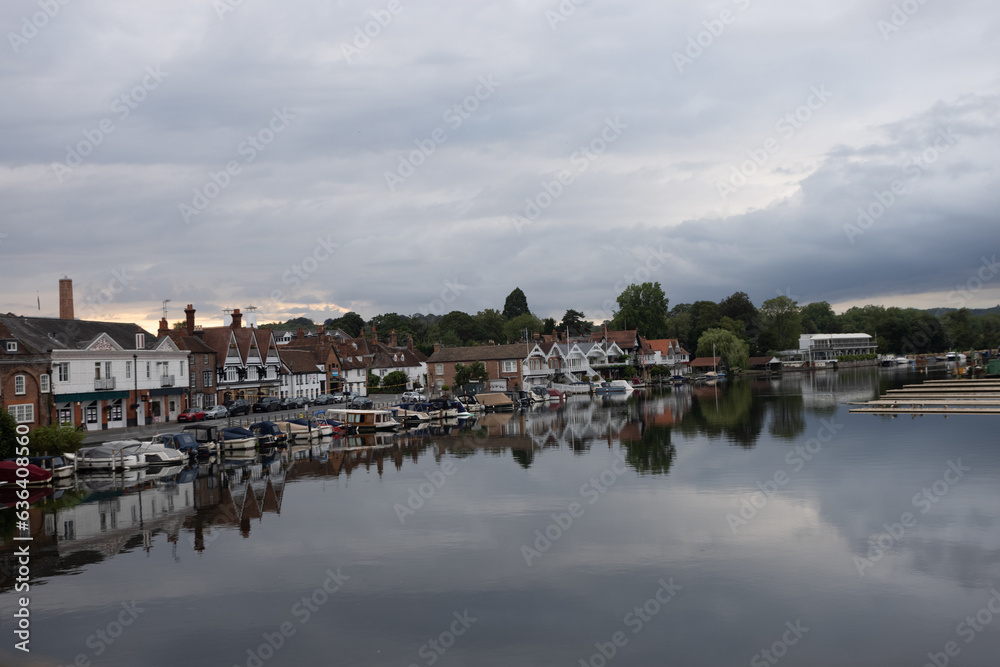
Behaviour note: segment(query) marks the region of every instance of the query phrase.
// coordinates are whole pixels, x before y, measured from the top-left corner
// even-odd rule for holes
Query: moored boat
[[[26,466],[19,466],[16,461],[12,459],[0,461],[0,482],[14,486],[20,486],[19,482],[25,479],[24,483],[31,486],[50,484],[53,478],[53,473],[38,466],[30,463]],[[27,471],[19,474],[19,467]]]
[[[219,443],[221,447],[227,450],[252,450],[256,448],[257,444],[257,437],[253,431],[242,427],[227,427],[220,430],[220,439]]]
[[[400,426],[388,410],[371,410],[336,408],[326,410],[327,417],[342,422],[349,428],[353,429],[357,432],[366,432],[382,430],[392,430]]]
[[[136,454],[127,452],[126,448],[142,444],[134,440],[108,442],[97,446],[82,448],[75,453],[75,466],[77,470],[130,470],[144,467],[148,465]]]

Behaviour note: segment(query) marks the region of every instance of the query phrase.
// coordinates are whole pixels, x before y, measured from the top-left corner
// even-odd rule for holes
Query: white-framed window
[[[51,386],[50,377],[48,374],[42,374],[39,379],[40,389],[40,393],[50,393],[50,384]]]
[[[18,350],[18,345],[17,341],[6,341],[6,353],[16,353]]]
[[[209,370],[205,370],[203,373],[203,387],[213,387],[213,373]]]
[[[26,394],[26,377],[23,375],[16,375],[15,378],[15,395],[22,395]]]
[[[8,406],[8,411],[14,418],[18,424],[25,423],[32,423],[35,421],[33,404],[21,404]]]
[[[143,333],[136,333],[136,349],[145,349],[145,341]]]
[[[444,367],[443,364],[436,364],[435,367],[435,374],[438,375],[443,375],[444,371]]]
[[[502,362],[502,372],[509,373],[516,372],[516,361],[510,360],[506,360]]]
[[[146,378],[149,379],[151,378],[151,362],[147,360],[146,365]]]
[[[94,362],[94,380],[98,380],[102,379],[101,372],[101,362]]]
[[[125,379],[131,379],[132,375],[132,361],[125,361]]]
[[[112,368],[112,363],[113,362],[109,361],[104,362],[104,366],[105,378],[110,379],[113,377]]]
[[[58,371],[58,382],[68,382],[70,378],[69,375],[69,362],[63,362],[55,365]]]

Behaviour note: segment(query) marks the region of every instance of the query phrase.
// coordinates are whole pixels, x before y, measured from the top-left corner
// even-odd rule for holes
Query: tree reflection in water
[[[622,443],[626,449],[626,463],[633,467],[641,474],[668,474],[676,454],[676,449],[671,442],[671,431],[668,427],[645,425],[639,438],[622,439]]]

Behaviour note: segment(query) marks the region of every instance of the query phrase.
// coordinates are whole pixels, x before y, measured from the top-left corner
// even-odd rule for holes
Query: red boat
[[[52,483],[52,472],[31,464],[24,466],[28,471],[26,476],[18,476],[18,466],[15,460],[8,460],[0,461],[0,482],[13,485],[22,479],[26,480],[28,485],[40,485]]]

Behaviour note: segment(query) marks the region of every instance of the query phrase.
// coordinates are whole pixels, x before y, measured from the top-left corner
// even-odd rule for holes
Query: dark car
[[[237,399],[228,403],[229,416],[248,415],[251,411],[251,404],[245,399]]]
[[[353,409],[372,409],[373,403],[370,398],[365,397],[357,396],[349,402],[347,407]]]
[[[254,413],[261,412],[268,412],[281,409],[281,400],[276,397],[266,397],[253,404],[252,409]]]
[[[335,402],[333,395],[329,394],[321,394],[317,396],[312,401],[314,405],[327,405]]]

